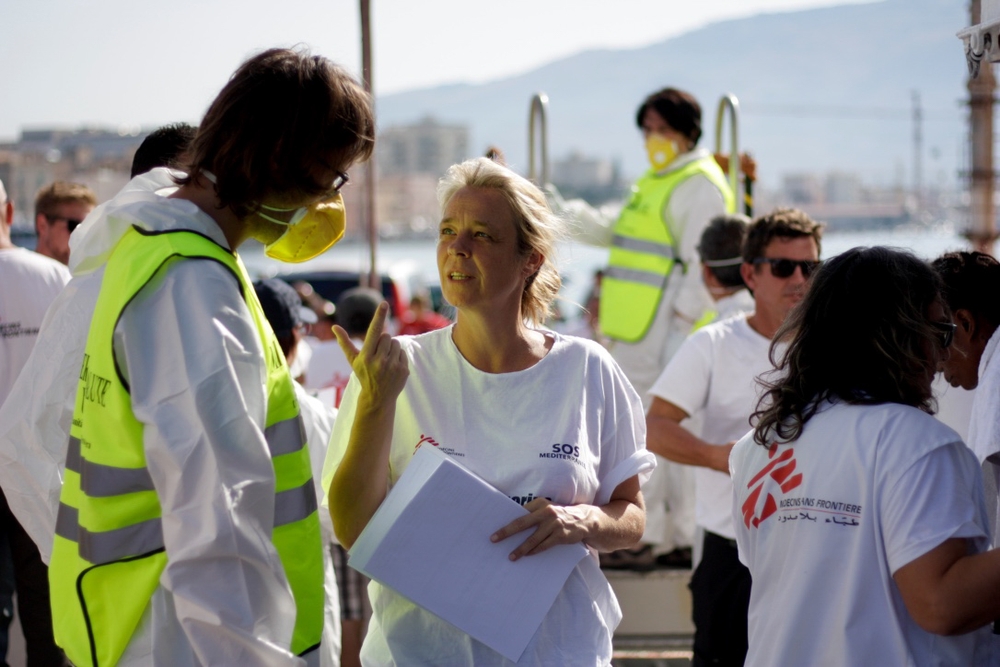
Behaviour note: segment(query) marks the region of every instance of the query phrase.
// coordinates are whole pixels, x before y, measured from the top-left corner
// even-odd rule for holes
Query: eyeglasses
[[[945,322],[935,321],[930,323],[931,327],[934,328],[940,337],[939,340],[942,349],[946,349],[952,344],[957,327],[956,323],[950,322]]]
[[[330,197],[336,194],[349,182],[349,177],[347,173],[338,171],[327,193]]]
[[[46,219],[51,223],[53,223],[62,220],[66,221],[68,232],[72,233],[83,221],[79,219],[70,218],[58,216],[51,216],[45,215]]]
[[[783,279],[791,277],[794,273],[797,266],[801,271],[803,278],[809,278],[815,269],[819,266],[821,262],[809,260],[794,260],[782,258],[771,258],[761,257],[753,260],[752,264],[756,266],[765,263],[769,263],[772,276]]]

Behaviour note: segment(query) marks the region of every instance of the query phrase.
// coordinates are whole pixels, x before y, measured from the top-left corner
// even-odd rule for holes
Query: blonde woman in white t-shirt
[[[645,434],[641,402],[619,369],[599,344],[535,328],[546,317],[561,283],[552,259],[560,225],[535,185],[484,157],[451,167],[437,189],[443,211],[438,240],[438,265],[444,297],[458,310],[455,326],[414,337],[392,338],[383,331],[387,307],[381,306],[360,350],[337,327],[336,334],[354,369],[335,429],[324,475],[335,529],[343,545],[352,546],[419,445],[436,446],[528,509],[530,513],[506,526],[483,526],[483,540],[510,541],[510,560],[520,560],[561,544],[584,543],[594,552],[632,547],[642,535],[645,516],[640,485],[655,463],[644,447]],[[572,574],[517,665],[610,664],[611,636],[621,612],[594,559],[585,558]],[[368,665],[452,664],[507,665],[514,663],[381,585],[374,583],[369,590],[375,614],[361,655]]]

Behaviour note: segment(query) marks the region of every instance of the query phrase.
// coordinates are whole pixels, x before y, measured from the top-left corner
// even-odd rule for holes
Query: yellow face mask
[[[282,262],[297,263],[306,261],[320,255],[342,238],[346,227],[346,214],[342,197],[338,194],[332,198],[302,209],[283,209],[265,206],[261,206],[262,209],[279,212],[296,211],[289,221],[282,221],[258,211],[258,215],[271,222],[287,226],[284,232],[278,239],[264,247],[266,255]]]
[[[649,161],[654,171],[659,171],[663,169],[676,159],[679,153],[679,149],[676,142],[658,134],[650,134],[646,139],[646,147]]]

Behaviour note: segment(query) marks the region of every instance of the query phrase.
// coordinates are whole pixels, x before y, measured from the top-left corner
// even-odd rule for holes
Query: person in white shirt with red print
[[[450,168],[438,188],[443,214],[439,228],[438,265],[444,296],[458,310],[456,325],[420,335],[391,338],[383,331],[388,304],[382,303],[359,351],[338,326],[335,331],[354,369],[336,422],[324,474],[334,526],[342,545],[352,546],[420,446],[435,446],[531,511],[507,526],[483,525],[481,539],[501,542],[510,536],[510,559],[528,558],[558,544],[584,543],[596,552],[635,545],[643,532],[644,512],[640,485],[655,463],[645,448],[641,402],[609,354],[597,343],[535,328],[547,315],[561,283],[552,258],[559,225],[536,186],[501,165],[481,157]],[[594,556],[578,563],[517,664],[549,666],[611,664],[611,635],[622,614]],[[369,588],[374,614],[361,654],[365,665],[512,665],[505,657],[375,581]]]
[[[941,280],[927,263],[906,252],[877,247],[855,248],[827,261],[818,271],[804,300],[776,336],[772,353],[777,365],[754,416],[754,430],[736,444],[729,458],[734,490],[732,513],[741,559],[752,573],[748,666],[800,665],[853,666],[860,665],[995,665],[988,624],[1000,615],[1000,550],[987,551],[989,536],[979,462],[954,431],[931,416],[934,406],[932,383],[940,361],[947,360],[955,329],[940,293]]]

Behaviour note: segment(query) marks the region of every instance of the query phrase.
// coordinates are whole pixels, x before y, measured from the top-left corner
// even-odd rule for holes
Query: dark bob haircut
[[[813,277],[808,292],[777,333],[771,346],[771,358],[777,368],[767,380],[760,380],[766,390],[752,418],[755,442],[763,446],[798,439],[805,425],[824,401],[832,398],[851,404],[899,403],[934,412],[930,383],[940,355],[939,335],[929,320],[929,308],[940,296],[941,280],[929,265],[908,252],[882,247],[854,248],[825,262]],[[776,351],[783,341],[789,345],[779,360]]]
[[[255,212],[265,198],[274,194],[321,195],[329,189],[330,183],[315,182],[317,170],[343,169],[370,156],[374,145],[374,117],[370,97],[347,72],[327,59],[298,49],[271,49],[253,57],[242,64],[209,107],[191,147],[187,177],[177,181],[181,185],[191,182],[203,171],[212,172],[217,177],[216,190],[221,207],[229,207],[241,218]]]
[[[652,109],[658,113],[671,128],[688,138],[693,144],[697,144],[702,134],[701,123],[701,107],[692,94],[673,88],[665,88],[648,96],[639,107],[636,117],[637,126],[641,129],[643,125],[643,120],[647,110]]]

